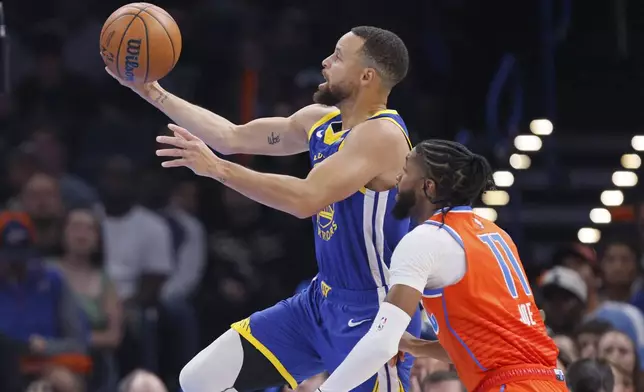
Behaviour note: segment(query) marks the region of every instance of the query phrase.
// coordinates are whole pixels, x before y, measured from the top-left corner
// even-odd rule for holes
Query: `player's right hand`
[[[155,89],[161,88],[158,82],[140,83],[126,81],[116,75],[107,67],[105,67],[106,72],[121,84],[121,85],[131,89],[143,98],[147,100],[151,99],[151,92]]]

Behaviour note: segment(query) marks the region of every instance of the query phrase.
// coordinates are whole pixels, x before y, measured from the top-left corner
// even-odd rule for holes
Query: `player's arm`
[[[310,127],[332,109],[321,105],[311,105],[303,108],[289,117],[278,117],[258,119],[242,125],[238,125],[214,113],[196,105],[190,103],[164,90],[157,82],[140,85],[135,85],[120,79],[114,75],[106,68],[107,72],[123,85],[130,88],[173,120],[176,124],[187,129],[217,151],[225,155],[238,153],[279,156],[297,154],[308,150],[308,131]]]
[[[431,275],[434,274],[435,266],[438,261],[433,253],[434,244],[431,237],[426,236],[424,231],[415,229],[404,237],[396,248],[392,256],[391,271],[391,281],[393,285],[381,306],[372,326],[368,332],[355,346],[341,365],[334,371],[326,382],[318,390],[322,392],[336,392],[352,390],[378,372],[380,368],[398,353],[400,342],[414,314],[417,310],[425,287]]]
[[[198,174],[208,176],[258,202],[301,218],[310,217],[332,203],[346,198],[359,190],[381,174],[404,165],[400,154],[393,154],[391,149],[401,145],[406,149],[405,141],[397,126],[387,121],[372,120],[357,126],[345,140],[343,148],[320,164],[315,166],[305,179],[290,176],[261,173],[218,158],[190,134],[181,129],[177,137],[158,137],[159,142],[174,145],[182,149],[159,151],[157,155],[164,156],[182,157],[178,160],[162,163],[166,167],[188,166]],[[193,140],[179,140],[179,138],[189,139]]]

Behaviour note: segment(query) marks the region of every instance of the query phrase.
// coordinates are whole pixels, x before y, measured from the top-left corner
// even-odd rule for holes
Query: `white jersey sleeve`
[[[421,224],[415,228],[403,238],[393,252],[390,270],[390,285],[402,284],[414,288],[422,293],[425,288],[438,289],[454,284],[461,280],[466,271],[466,264],[465,251],[457,241],[450,235],[448,231],[437,226],[426,224]]]

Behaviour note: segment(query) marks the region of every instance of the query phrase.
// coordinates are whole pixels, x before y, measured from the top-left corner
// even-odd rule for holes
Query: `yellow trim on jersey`
[[[320,126],[334,117],[340,114],[340,110],[336,110],[327,114],[315,123],[313,125],[309,130],[308,133],[308,140],[310,140],[314,131]]]
[[[403,127],[401,127],[403,126],[393,119],[389,117],[382,117],[380,119],[389,121],[396,125],[402,132],[405,137],[406,140],[410,149],[414,148],[413,147],[413,146],[405,130]]]
[[[297,382],[294,378],[286,369],[275,355],[271,351],[252,335],[250,327],[250,318],[245,319],[232,324],[231,328],[237,332],[265,356],[272,364],[293,390],[295,390],[298,386]]]

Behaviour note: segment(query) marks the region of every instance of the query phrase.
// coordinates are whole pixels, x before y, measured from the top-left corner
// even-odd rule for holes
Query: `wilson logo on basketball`
[[[127,55],[125,58],[125,80],[130,81],[134,81],[134,70],[139,67],[139,57],[142,39],[130,39],[127,43]]]

